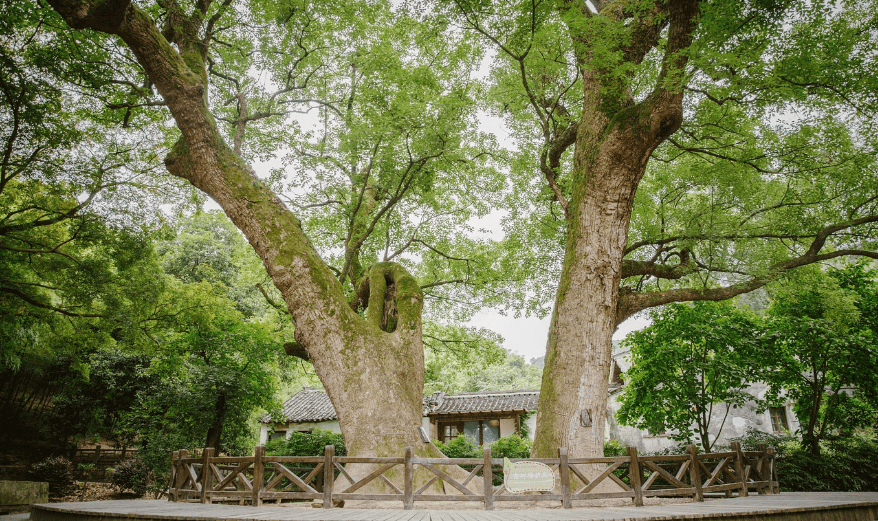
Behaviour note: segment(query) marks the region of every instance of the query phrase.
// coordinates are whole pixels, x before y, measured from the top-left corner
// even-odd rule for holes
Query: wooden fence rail
[[[93,464],[97,466],[112,466],[128,458],[135,458],[138,454],[138,450],[129,448],[116,449],[104,447],[98,445],[94,448],[72,448],[69,452],[68,456],[71,462],[78,463]]]
[[[644,456],[629,446],[627,456],[594,458],[570,458],[564,448],[559,449],[559,457],[513,461],[536,461],[548,465],[558,475],[555,490],[541,493],[511,493],[502,484],[494,486],[495,468],[503,465],[503,459],[492,458],[490,448],[485,446],[482,458],[415,458],[411,447],[406,448],[402,458],[370,458],[335,456],[333,445],[326,446],[324,455],[315,457],[292,457],[266,456],[264,446],[257,446],[253,456],[235,457],[215,455],[213,448],[205,448],[200,456],[191,456],[184,450],[173,453],[169,500],[207,503],[220,502],[235,502],[257,506],[269,501],[320,499],[327,510],[340,500],[385,500],[402,501],[404,509],[411,509],[415,501],[479,501],[490,511],[496,501],[560,501],[565,508],[571,508],[573,500],[613,498],[631,498],[635,506],[643,506],[643,497],[688,496],[702,502],[706,493],[747,496],[752,489],[761,494],[779,493],[773,448],[760,445],[757,451],[743,451],[738,443],[733,443],[730,452],[700,454],[692,444],[684,455]],[[345,466],[350,464],[370,464],[373,472],[360,479],[352,478]],[[447,470],[459,464],[468,476],[461,481],[453,477]],[[430,478],[415,489],[414,476],[419,469]],[[383,492],[362,492],[362,487],[374,482]],[[430,492],[437,484],[454,495]],[[614,491],[600,490],[609,485]]]

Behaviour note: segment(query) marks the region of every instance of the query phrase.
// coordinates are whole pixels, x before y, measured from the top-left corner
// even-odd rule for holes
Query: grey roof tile
[[[337,416],[328,396],[323,390],[305,387],[300,391],[287,400],[283,405],[282,410],[287,422],[298,423],[316,422],[337,420]],[[262,422],[267,423],[272,420],[267,416],[262,419]]]
[[[515,411],[529,411],[536,410],[539,398],[539,391],[529,390],[519,391],[491,391],[445,395],[435,409],[431,410],[429,414],[446,414],[484,412]]]
[[[523,391],[489,391],[448,395],[440,392],[425,397],[423,403],[423,415],[486,412],[536,410],[540,391],[525,390]],[[337,420],[337,414],[324,390],[305,387],[285,402],[282,409],[285,419],[272,419],[269,415],[260,419],[264,423],[275,421],[295,423],[305,423]]]

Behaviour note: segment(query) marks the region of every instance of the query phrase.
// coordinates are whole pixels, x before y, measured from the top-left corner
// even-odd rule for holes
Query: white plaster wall
[[[528,438],[533,442],[535,434],[536,428],[536,420],[537,414],[531,414],[529,418],[525,421],[525,425],[527,425],[529,433],[528,434]]]
[[[755,401],[748,401],[741,407],[732,407],[723,425],[723,417],[726,412],[726,405],[718,404],[714,406],[709,432],[711,442],[726,445],[734,438],[744,436],[749,428],[768,433],[772,432],[769,412],[756,413],[757,407]],[[607,421],[609,437],[617,440],[624,445],[636,447],[639,452],[657,452],[678,444],[667,436],[654,436],[640,429],[616,424],[615,414],[622,405],[618,402],[619,393],[614,393],[607,399],[610,416]],[[762,383],[753,383],[747,391],[756,398],[763,398],[768,387]],[[800,427],[789,403],[786,407],[787,418],[791,431],[795,431]],[[700,440],[695,439],[696,444],[700,444]]]
[[[516,420],[513,418],[501,418],[500,420],[499,431],[500,437],[506,437],[516,433]]]
[[[287,435],[288,439],[293,430],[305,430],[318,428],[340,434],[341,432],[338,421],[334,420],[335,421],[328,421],[313,423],[307,423],[289,424],[288,426]]]
[[[425,416],[422,419],[422,426],[427,433],[430,439],[434,440],[438,438],[437,425],[430,422],[429,418]]]

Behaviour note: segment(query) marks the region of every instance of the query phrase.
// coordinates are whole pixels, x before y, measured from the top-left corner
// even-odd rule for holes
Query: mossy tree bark
[[[533,452],[536,457],[553,457],[559,447],[567,447],[569,455],[580,456],[602,456],[611,352],[611,337],[616,328],[624,257],[635,194],[653,150],[679,128],[682,121],[682,89],[672,81],[663,82],[643,101],[635,104],[626,91],[614,99],[598,74],[585,67],[582,76],[584,99],[582,118],[575,127],[575,141],[559,135],[557,147],[575,146],[569,202],[565,202],[567,237],[561,280],[557,292],[547,347]],[[667,18],[655,16],[644,37],[654,39],[665,24],[669,22],[668,51],[661,75],[666,78],[683,69],[686,62],[685,54],[680,52],[688,47],[698,14],[698,1],[668,2]],[[579,34],[571,27],[573,38],[587,48],[589,35]]]
[[[200,36],[212,22],[208,20],[209,0],[198,1],[192,13],[186,13],[172,1],[162,2],[168,13],[164,30],[160,30],[150,15],[128,0],[50,0],[50,4],[73,29],[93,29],[120,37],[134,54],[152,85],[159,91],[182,134],[165,160],[168,170],[211,196],[241,231],[262,260],[273,282],[281,293],[294,322],[296,342],[306,350],[336,410],[350,456],[400,456],[406,444],[416,448],[416,454],[440,456],[432,444],[425,445],[417,432],[422,416],[423,364],[421,316],[423,296],[415,280],[399,265],[381,264],[368,271],[363,290],[369,289],[369,316],[365,319],[352,310],[339,282],[311,245],[295,215],[289,211],[282,201],[252,173],[250,168],[221,137],[207,102],[206,47],[210,36]]]

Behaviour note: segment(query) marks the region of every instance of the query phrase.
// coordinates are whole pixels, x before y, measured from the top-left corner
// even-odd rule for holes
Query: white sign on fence
[[[533,491],[552,491],[555,486],[555,477],[554,473],[550,467],[542,463],[530,461],[511,462],[508,458],[504,458],[504,466],[503,468],[505,488],[511,493]]]

